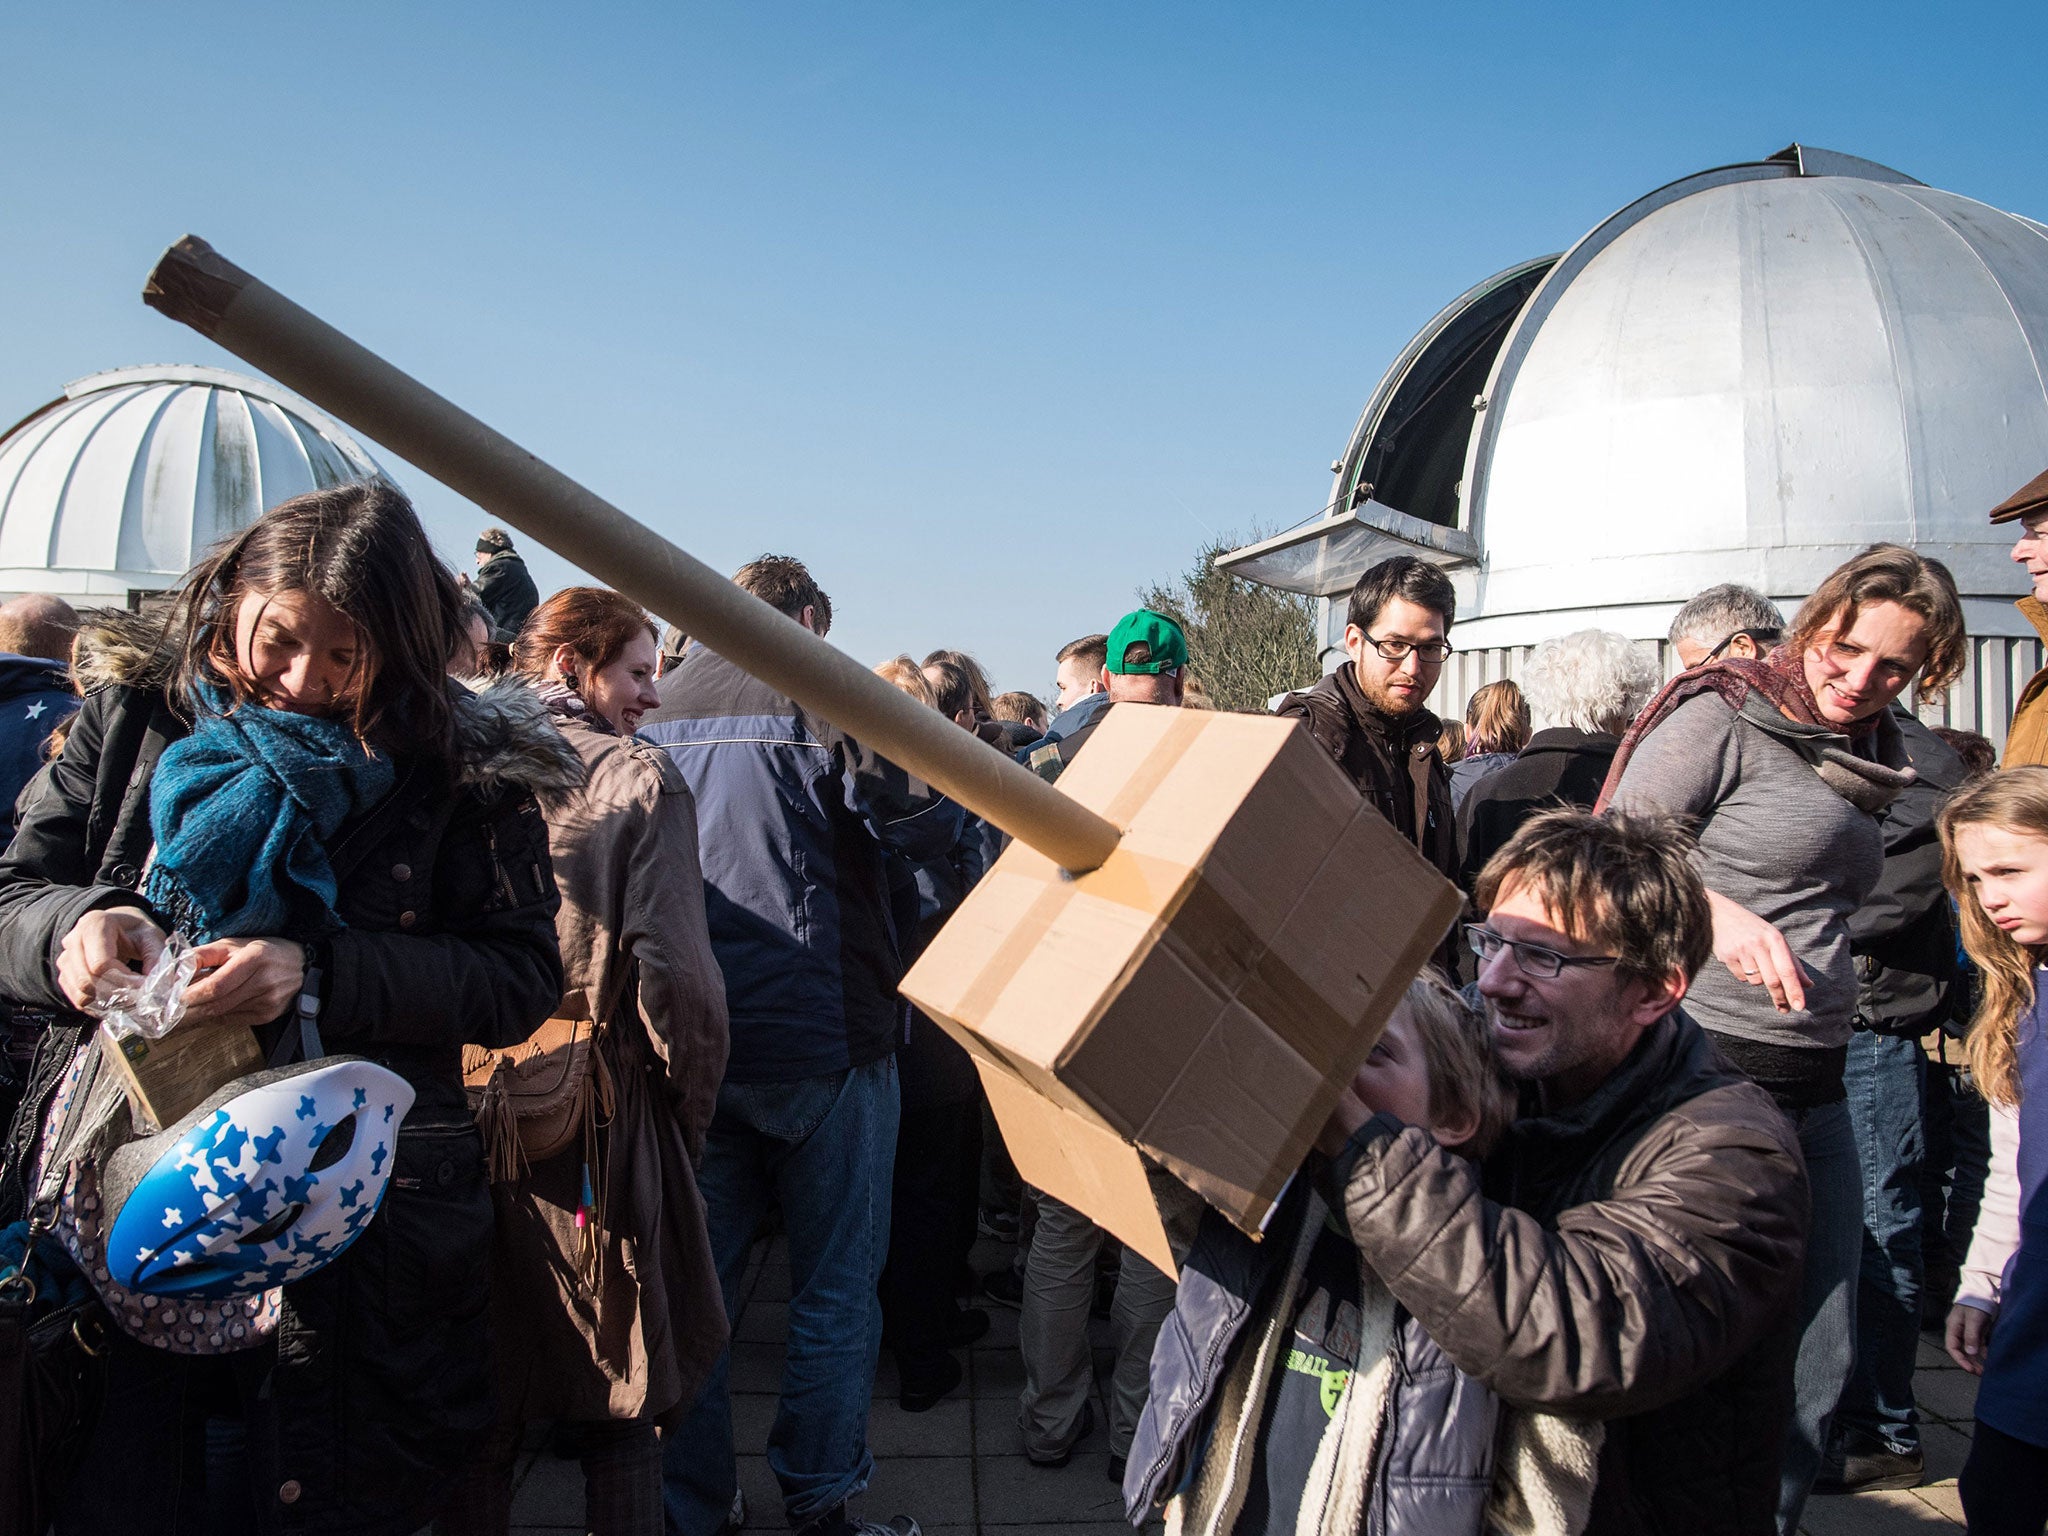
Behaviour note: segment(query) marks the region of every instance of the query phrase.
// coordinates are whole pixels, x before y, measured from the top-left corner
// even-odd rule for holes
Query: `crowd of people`
[[[1130,1518],[1190,1533],[1795,1533],[1810,1496],[1910,1485],[1923,1472],[1912,1373],[1923,1327],[1984,1382],[1962,1496],[1973,1531],[2037,1533],[2048,1518],[2048,1237],[2032,1206],[2048,1164],[2048,1054],[2035,978],[2048,955],[2048,669],[2023,693],[2001,769],[1981,735],[1926,727],[1908,705],[1956,678],[1968,648],[1957,590],[1938,560],[1877,544],[1828,575],[1791,618],[1747,588],[1712,587],[1678,611],[1669,682],[1649,647],[1600,629],[1553,637],[1447,724],[1426,707],[1452,649],[1457,595],[1442,570],[1401,556],[1367,570],[1349,595],[1341,665],[1276,705],[1470,906],[1395,1012],[1258,1241],[1159,1169],[1151,1183],[1178,1275],[1117,1244],[1084,1210],[1019,1183],[965,1050],[898,993],[904,972],[1002,851],[998,831],[857,739],[605,588],[540,593],[503,529],[479,536],[473,577],[446,568],[401,494],[378,482],[294,497],[224,542],[151,617],[22,598],[0,606],[0,790],[16,808],[0,858],[0,1080],[11,1115],[0,1192],[0,1354],[29,1407],[0,1449],[22,1530],[507,1532],[516,1452],[539,1423],[582,1465],[591,1532],[713,1536],[761,1519],[739,1492],[729,1334],[755,1244],[781,1232],[791,1268],[784,1369],[765,1448],[790,1528],[810,1536],[914,1536],[917,1519],[850,1514],[874,1470],[867,1421],[884,1350],[909,1413],[953,1394],[993,1304],[1019,1310],[1018,1447],[1035,1465],[1063,1467],[1095,1425],[1091,1316],[1110,1319],[1107,1445]],[[1052,782],[1119,705],[1206,707],[1179,624],[1143,608],[1054,652],[1055,699],[996,692],[966,651],[884,659],[879,677]],[[101,1084],[99,1015],[189,946],[181,1030],[253,1030],[262,1063],[168,1126]],[[800,560],[764,555],[733,579],[789,621],[825,636],[833,603]],[[1992,514],[2020,524],[2027,614],[2048,638],[2048,475]],[[1014,1243],[1014,1261],[975,1273],[978,1233]],[[202,1195],[196,1219],[160,1195],[177,1177]]]

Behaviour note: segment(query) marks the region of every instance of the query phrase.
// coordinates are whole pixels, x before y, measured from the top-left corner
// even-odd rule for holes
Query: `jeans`
[[[1856,1301],[1862,1261],[1862,1187],[1855,1135],[1846,1103],[1838,1102],[1787,1113],[1796,1129],[1809,1180],[1811,1212],[1804,1269],[1798,1301],[1799,1344],[1794,1364],[1794,1413],[1782,1464],[1779,1521],[1781,1536],[1797,1532],[1806,1499],[1828,1448],[1835,1411],[1851,1372],[1854,1350]]]
[[[1860,1163],[1864,1236],[1857,1301],[1855,1362],[1836,1417],[1837,1442],[1846,1445],[1851,1436],[1865,1446],[1874,1441],[1893,1451],[1912,1455],[1921,1445],[1912,1384],[1921,1322],[1922,1252],[1924,1056],[1917,1041],[1858,1029],[1849,1041],[1844,1085]]]
[[[1027,1454],[1037,1460],[1055,1459],[1070,1450],[1079,1436],[1093,1377],[1088,1327],[1095,1282],[1095,1259],[1106,1234],[1082,1213],[1042,1192],[1038,1198],[1038,1217],[1024,1276],[1020,1342],[1026,1376],[1019,1419]],[[1125,1246],[1111,1310],[1116,1359],[1111,1382],[1109,1440],[1111,1455],[1126,1455],[1149,1392],[1149,1365],[1158,1330],[1174,1307],[1177,1282]],[[1154,1173],[1152,1182],[1175,1254],[1185,1254],[1199,1220],[1200,1204],[1190,1192],[1166,1175]]]
[[[790,1083],[724,1083],[698,1175],[729,1320],[736,1316],[739,1286],[755,1232],[771,1200],[784,1215],[791,1275],[787,1351],[766,1458],[782,1489],[787,1520],[793,1529],[818,1520],[864,1489],[874,1469],[865,1436],[883,1322],[876,1290],[886,1257],[899,1100],[895,1061],[892,1056],[852,1070]],[[726,1351],[688,1415],[663,1438],[664,1503],[670,1536],[711,1536],[727,1516],[738,1484]]]

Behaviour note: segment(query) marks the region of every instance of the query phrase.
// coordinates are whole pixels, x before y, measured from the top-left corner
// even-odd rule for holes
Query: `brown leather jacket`
[[[2033,765],[2048,765],[2048,668],[2043,668],[2028,681],[2016,705],[2001,765],[2005,768]],[[2029,595],[2014,604],[2041,635],[2048,642],[2048,608]]]
[[[1796,1292],[1808,1215],[1807,1185],[1794,1131],[1766,1094],[1727,1066],[1692,1021],[1677,1013],[1652,1026],[1620,1068],[1584,1102],[1554,1115],[1525,1111],[1481,1169],[1385,1115],[1366,1124],[1331,1168],[1329,1187],[1365,1260],[1456,1366],[1481,1379],[1510,1404],[1605,1422],[1589,1536],[1645,1532],[1709,1536],[1766,1536],[1775,1529],[1781,1448],[1791,1407]]]
[[[725,989],[708,937],[694,798],[663,750],[557,714],[557,724],[588,770],[585,787],[541,797],[562,904],[556,924],[568,991],[580,991],[605,1025],[599,1051],[613,1097],[591,1179],[602,1182],[603,1263],[594,1289],[579,1280],[577,1211],[584,1173],[583,1144],[533,1166],[517,1182],[493,1186],[498,1203],[494,1328],[517,1346],[498,1350],[501,1415],[586,1421],[666,1416],[691,1404],[727,1339],[725,1316],[696,1173],[729,1049]]]
[[[1349,661],[1305,691],[1288,694],[1275,709],[1276,716],[1299,719],[1365,795],[1448,878],[1456,878],[1455,822],[1448,771],[1437,747],[1443,723],[1426,709],[1398,719],[1379,712],[1364,697]]]

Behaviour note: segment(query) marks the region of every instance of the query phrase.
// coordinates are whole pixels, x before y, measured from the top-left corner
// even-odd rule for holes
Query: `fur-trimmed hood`
[[[461,782],[488,791],[515,786],[537,794],[575,789],[585,783],[586,771],[582,757],[554,723],[545,704],[522,677],[510,675],[455,683],[455,735]]]
[[[487,793],[513,787],[535,793],[573,789],[585,781],[583,760],[553,722],[544,704],[521,677],[449,681],[459,781]],[[143,688],[166,688],[175,673],[178,642],[162,621],[120,609],[102,608],[83,612],[70,674],[81,696],[115,685]]]

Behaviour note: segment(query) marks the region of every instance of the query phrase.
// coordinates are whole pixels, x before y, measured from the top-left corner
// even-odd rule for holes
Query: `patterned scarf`
[[[197,717],[191,734],[165,749],[150,784],[150,820],[157,847],[145,890],[151,904],[196,941],[277,934],[306,938],[337,925],[338,888],[325,843],[347,819],[375,805],[392,787],[396,773],[389,758],[366,750],[347,723],[232,701],[219,686],[203,682],[196,690]]]
[[[575,720],[603,734],[619,735],[618,730],[602,715],[592,710],[571,685],[558,679],[533,683],[534,692],[556,721],[567,719]]]
[[[1808,761],[1827,784],[1851,804],[1874,815],[1917,779],[1887,708],[1855,726],[1853,735],[1822,717],[1805,675],[1803,656],[1781,644],[1762,659],[1722,658],[1682,673],[1665,686],[1637,716],[1622,739],[1594,809],[1604,813],[1617,790],[1636,745],[1686,701],[1708,691],[1719,695],[1735,712],[1779,738]],[[1752,693],[1769,708],[1750,708]]]

